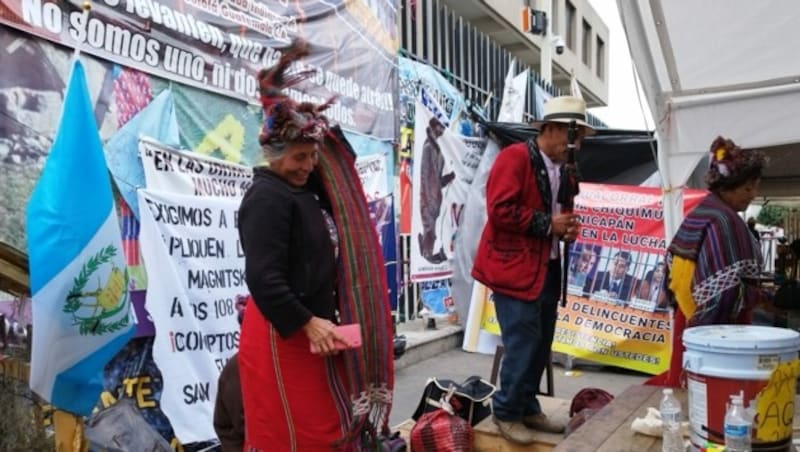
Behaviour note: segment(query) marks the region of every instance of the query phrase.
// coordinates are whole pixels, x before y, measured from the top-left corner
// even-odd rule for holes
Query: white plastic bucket
[[[800,348],[800,333],[790,329],[759,326],[733,325],[710,325],[685,329],[683,336],[685,350],[682,367],[686,370],[692,446],[699,449],[709,441],[724,445],[723,426],[725,413],[730,396],[743,391],[745,404],[756,412],[753,427],[753,451],[772,451],[789,450],[794,410],[794,394],[796,390],[796,379],[791,377],[787,384],[785,402],[776,403],[766,412],[758,412],[755,401],[779,364],[797,361]],[[757,435],[759,428],[762,435]]]

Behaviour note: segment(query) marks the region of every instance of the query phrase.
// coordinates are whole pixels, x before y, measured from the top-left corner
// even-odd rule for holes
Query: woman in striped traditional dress
[[[744,211],[756,196],[766,159],[761,151],[740,148],[732,141],[718,136],[711,145],[710,164],[706,179],[710,193],[685,219],[672,241],[666,253],[667,273],[664,283],[669,305],[674,307],[672,353],[669,370],[664,374],[655,377],[648,383],[682,387],[684,381],[682,366],[683,347],[682,334],[685,328],[713,324],[747,324],[751,322],[753,308],[761,295],[757,282],[763,263],[759,245],[738,213]]]
[[[267,165],[255,168],[253,183],[243,198],[237,219],[245,260],[246,279],[251,296],[243,323],[238,357],[244,409],[246,451],[296,451],[305,452],[375,450],[379,435],[387,433],[393,383],[391,322],[381,250],[354,164],[354,155],[339,129],[330,127],[321,112],[328,106],[293,102],[282,90],[310,76],[309,72],[287,72],[291,63],[308,53],[308,46],[300,40],[286,50],[277,66],[258,74],[266,122],[259,138]],[[339,351],[351,341],[336,331],[336,324],[360,324],[364,341],[360,348]]]

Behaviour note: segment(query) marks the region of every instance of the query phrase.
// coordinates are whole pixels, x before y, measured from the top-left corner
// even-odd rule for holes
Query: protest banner
[[[568,287],[567,306],[559,308],[553,347],[554,351],[597,362],[652,374],[659,374],[668,367],[671,350],[670,317],[662,284],[664,276],[664,255],[667,245],[664,235],[661,190],[654,188],[581,183],[574,210],[581,217],[581,230],[578,239],[570,248],[571,256],[568,272]],[[500,335],[500,328],[495,316],[490,290],[484,290],[475,297],[485,303],[480,327],[487,332]],[[687,213],[701,202],[707,192],[687,189],[684,193],[684,208]]]
[[[452,263],[454,237],[460,223],[468,189],[486,146],[486,139],[463,137],[447,129],[447,119],[440,106],[422,89],[416,105],[414,136],[414,164],[412,186],[411,256],[410,274],[413,281],[427,281],[447,278],[452,275]]]
[[[414,129],[405,126],[401,130],[399,152],[399,168],[398,168],[400,208],[399,217],[399,234],[411,234],[412,201],[412,170],[413,162],[412,158],[413,146],[413,137]]]
[[[316,69],[316,76],[286,93],[296,100],[321,103],[335,95],[340,97],[325,114],[345,128],[385,139],[393,138],[395,123],[394,88],[397,77],[394,56],[399,44],[395,29],[396,8],[388,2],[306,0],[297,2],[241,0],[236,2],[189,0],[113,0],[93,1],[90,15],[84,15],[80,3],[49,0],[0,0],[0,23],[69,47],[80,46],[83,52],[161,77],[252,102],[258,97],[257,73],[261,69],[275,64],[294,37],[302,36],[311,43],[311,53],[298,69]]]
[[[368,202],[369,211],[377,232],[379,242],[382,248],[389,292],[388,297],[390,309],[397,310],[397,293],[399,276],[397,255],[398,255],[397,245],[397,240],[394,211],[394,197],[391,193],[382,198],[374,199]]]
[[[224,197],[233,199],[238,203],[252,183],[252,170],[247,167],[194,153],[183,152],[143,137],[139,143],[139,152],[143,167],[147,189],[203,197]]]
[[[387,154],[373,154],[375,155],[359,156],[356,160],[355,165],[366,197],[369,202],[385,198],[390,193],[388,183]]]
[[[398,82],[399,86],[400,120],[401,126],[412,126],[415,122],[415,106],[420,90],[424,90],[435,102],[441,109],[442,114],[446,116],[448,124],[455,122],[464,108],[465,102],[463,94],[441,75],[438,70],[426,64],[403,57],[398,57],[399,71]]]
[[[212,420],[218,375],[225,363],[238,350],[239,330],[235,305],[237,298],[248,295],[244,274],[244,260],[236,225],[239,200],[204,196],[190,196],[147,189],[139,191],[142,253],[148,273],[146,308],[155,325],[156,335],[153,344],[153,357],[163,376],[164,384],[160,407],[170,420],[176,435],[182,443],[204,441],[215,437]]]

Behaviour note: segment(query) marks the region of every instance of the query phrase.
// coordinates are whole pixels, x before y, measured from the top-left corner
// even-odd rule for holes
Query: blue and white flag
[[[103,388],[103,370],[105,365],[131,338],[134,326],[128,288],[128,275],[122,250],[120,230],[114,206],[110,180],[87,86],[84,66],[76,58],[67,89],[59,128],[40,178],[27,205],[27,229],[33,317],[33,345],[31,365],[30,388],[59,409],[86,416],[90,414]]]

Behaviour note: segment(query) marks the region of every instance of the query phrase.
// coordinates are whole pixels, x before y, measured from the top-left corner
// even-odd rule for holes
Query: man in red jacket
[[[501,150],[490,172],[486,187],[488,219],[483,231],[472,272],[473,277],[491,289],[505,350],[500,376],[500,389],[493,398],[494,421],[502,435],[508,440],[520,444],[530,444],[535,440],[531,429],[562,433],[565,427],[548,419],[536,398],[542,375],[550,355],[560,294],[561,265],[558,240],[573,241],[580,229],[577,215],[561,213],[556,197],[559,189],[561,166],[568,161],[568,123],[575,121],[578,131],[575,144],[579,147],[583,137],[595,132],[586,122],[584,100],[563,95],[545,103],[543,120],[532,124],[539,129],[538,135],[526,143],[516,143]]]

